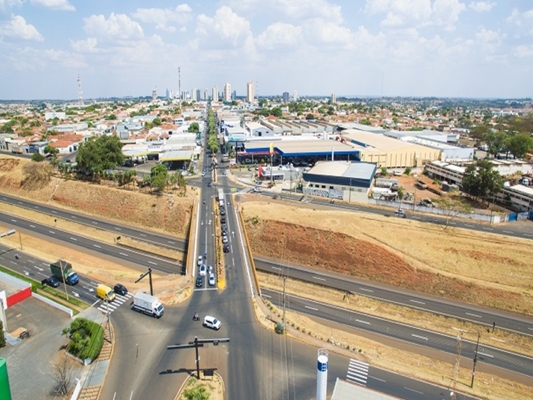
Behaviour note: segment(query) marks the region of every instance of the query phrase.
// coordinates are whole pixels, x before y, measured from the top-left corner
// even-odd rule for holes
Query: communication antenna
[[[84,104],[83,99],[83,95],[81,83],[81,76],[82,75],[78,74],[77,82],[78,86],[78,104],[81,106],[85,105]]]

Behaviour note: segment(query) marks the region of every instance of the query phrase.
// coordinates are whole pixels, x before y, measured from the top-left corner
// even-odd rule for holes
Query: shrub
[[[66,328],[62,333],[69,333],[71,340],[67,348],[68,352],[77,357],[83,359],[88,358],[94,360],[98,355],[103,345],[104,333],[103,328],[94,322],[84,318],[78,318],[71,323],[70,328]]]
[[[6,343],[5,338],[3,332],[3,323],[0,319],[0,348],[2,348],[6,346]]]
[[[283,323],[281,322],[280,322],[276,325],[275,330],[275,332],[279,334],[283,334],[285,331],[285,327]]]

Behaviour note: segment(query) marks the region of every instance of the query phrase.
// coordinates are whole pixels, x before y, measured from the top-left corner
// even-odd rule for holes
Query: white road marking
[[[309,306],[305,306],[305,308],[310,309],[315,311],[319,311],[317,310],[319,309],[315,308]]]
[[[170,241],[166,241],[171,244],[176,244],[174,243],[176,242],[172,241],[168,240]]]
[[[30,224],[31,229],[32,228],[35,228],[35,226]]]
[[[412,334],[413,337],[419,338],[425,340],[429,340],[427,339],[429,338],[418,335]]]
[[[411,302],[424,305],[426,303],[421,301],[416,300],[412,300],[411,298],[410,302]]]
[[[424,393],[407,387],[404,387],[404,389],[420,394],[424,394]]]
[[[57,214],[57,211],[52,210],[52,213]]]
[[[506,230],[501,231],[508,234],[514,234],[514,232]]]
[[[97,221],[91,221],[91,223],[95,224],[99,224],[98,223]]]
[[[128,255],[128,254],[120,252],[119,254],[127,257]]]
[[[54,236],[55,232],[50,230],[49,233],[53,234]]]
[[[121,231],[121,228],[117,227],[114,227],[115,230]]]
[[[313,279],[322,280],[322,281],[326,281],[326,279],[324,278],[318,277],[314,276],[316,277],[313,277]]]
[[[158,264],[152,261],[149,261],[149,263],[153,265],[157,265]]]
[[[486,353],[478,352],[478,355],[482,355],[492,358],[494,358],[494,356]]]
[[[96,244],[95,244],[92,246],[99,248],[100,248],[102,247]]]
[[[263,293],[263,297],[270,298],[271,298],[271,296],[264,294]]]
[[[77,241],[77,239],[73,237],[70,237],[71,240],[76,241]]]
[[[467,311],[466,315],[472,316],[478,318],[482,318],[482,316],[480,315],[475,314],[471,313],[468,313]]]
[[[370,325],[370,322],[356,319],[355,321],[361,323],[365,324]]]
[[[281,269],[280,267],[272,267],[272,269],[278,270],[282,270]]]
[[[365,288],[360,288],[362,287],[358,288],[363,291],[365,291],[373,293],[373,290]]]
[[[146,235],[141,233],[140,232],[140,236],[146,237]]]

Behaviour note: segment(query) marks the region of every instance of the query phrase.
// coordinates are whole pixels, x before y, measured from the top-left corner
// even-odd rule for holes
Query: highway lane
[[[292,311],[343,324],[354,328],[372,332],[381,335],[452,354],[456,353],[457,341],[455,337],[450,336],[383,319],[366,314],[352,311],[291,295],[286,295],[286,307]],[[518,373],[533,378],[533,358],[515,353],[505,351],[485,345],[479,345],[478,362],[483,363]],[[470,359],[474,358],[476,343],[462,339],[462,356]],[[263,289],[263,295],[278,306],[282,306],[282,293],[275,291]]]
[[[53,240],[59,242],[65,242],[82,249],[97,253],[98,257],[104,255],[139,266],[148,267],[161,272],[173,274],[177,273],[181,273],[181,266],[174,262],[170,262],[164,259],[148,255],[122,247],[101,242],[76,234],[47,226],[22,218],[2,213],[0,216],[0,222],[8,226],[32,235],[40,235],[44,237],[48,240]]]
[[[9,204],[48,215],[95,228],[114,232],[119,236],[125,236],[149,243],[155,244],[162,247],[182,251],[186,251],[187,247],[187,241],[182,239],[171,237],[173,236],[159,234],[149,230],[140,229],[130,226],[97,218],[93,216],[89,216],[55,207],[50,206],[5,194],[0,194],[0,201]]]
[[[479,324],[492,328],[494,323],[497,328],[527,336],[533,337],[533,318],[523,315],[483,307],[428,295],[422,293],[371,282],[328,271],[322,271],[312,268],[293,265],[280,265],[273,261],[261,258],[254,258],[256,269],[275,274],[282,274],[288,277],[345,291],[387,302],[421,310]]]

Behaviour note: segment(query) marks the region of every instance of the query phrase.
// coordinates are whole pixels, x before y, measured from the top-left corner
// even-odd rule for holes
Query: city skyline
[[[0,100],[74,99],[78,97],[78,73],[81,77],[84,98],[149,96],[153,90],[178,92],[178,67],[181,67],[181,88],[214,88],[229,83],[238,96],[247,96],[247,82],[254,82],[255,97],[277,95],[298,90],[299,96],[373,96],[495,98],[530,98],[533,92],[533,84],[528,77],[533,59],[533,5],[525,1],[395,0],[364,1],[290,0],[236,0],[179,2],[159,1],[150,9],[140,0],[125,2],[96,0],[91,2],[75,0],[0,0],[0,48],[4,56],[0,69]]]

